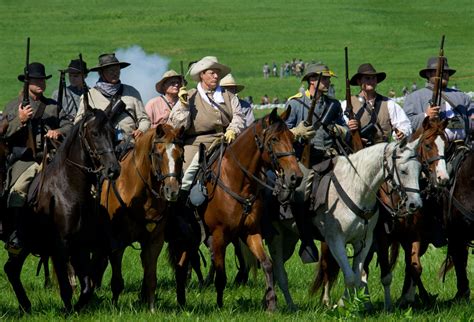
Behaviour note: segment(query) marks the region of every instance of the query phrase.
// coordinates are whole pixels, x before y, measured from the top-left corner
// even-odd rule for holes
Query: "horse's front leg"
[[[392,276],[389,257],[390,242],[389,237],[385,232],[385,228],[378,223],[375,234],[375,239],[369,252],[365,260],[364,269],[366,273],[365,282],[367,286],[367,282],[369,271],[369,266],[375,252],[375,247],[377,252],[377,260],[379,264],[380,268],[380,280],[382,285],[384,289],[384,309],[387,311],[391,311],[393,307],[391,297],[391,285],[393,277]]]
[[[155,309],[155,294],[157,283],[157,278],[156,273],[157,263],[158,257],[162,249],[164,241],[164,233],[160,232],[152,231],[153,237],[150,236],[150,240],[146,242],[141,243],[142,249],[140,254],[142,265],[144,272],[141,291],[141,299],[147,302],[149,310],[154,313]]]
[[[124,288],[124,280],[122,274],[122,261],[125,248],[123,247],[113,251],[109,256],[112,272],[111,283],[112,297],[112,301],[113,305],[117,306],[119,297]]]
[[[273,270],[272,263],[269,257],[265,252],[263,246],[262,236],[258,233],[254,234],[249,234],[245,239],[248,246],[251,251],[260,263],[264,271],[266,279],[266,286],[265,299],[266,309],[272,313],[276,308],[276,296],[274,288],[273,274]]]
[[[21,281],[21,273],[24,262],[29,253],[24,249],[18,254],[14,255],[9,253],[9,257],[7,261],[4,266],[4,270],[7,276],[9,281],[12,286],[18,300],[21,310],[30,314],[31,310],[31,303],[27,295],[23,285]]]
[[[365,241],[359,241],[354,248],[355,255],[353,261],[353,270],[355,274],[356,281],[355,282],[357,289],[364,288],[368,296],[368,282],[367,280],[368,276],[365,272],[363,277],[363,271],[365,260],[370,249],[372,245],[373,237],[372,233],[367,233]],[[372,305],[369,296],[369,300],[365,304],[366,309],[372,309]]]
[[[56,254],[51,257],[56,274],[60,290],[60,294],[66,310],[68,312],[72,311],[72,306],[71,302],[72,298],[72,288],[69,282],[67,270],[67,260],[64,254]]]
[[[223,294],[227,281],[225,269],[225,254],[227,243],[224,237],[224,233],[220,227],[213,230],[212,237],[213,235],[212,244],[213,260],[215,271],[215,280],[214,282],[217,294],[217,303],[218,307],[223,307]]]
[[[71,263],[75,273],[78,277],[81,288],[81,292],[78,301],[75,306],[75,311],[80,311],[84,306],[88,304],[93,294],[93,289],[90,276],[91,265],[90,254],[89,250],[83,249],[78,249],[75,253],[71,255]],[[70,262],[66,261],[61,269],[65,269],[68,283],[72,291],[69,275],[69,263]]]
[[[466,269],[467,265],[468,253],[467,242],[461,239],[454,238],[450,240],[448,248],[449,248],[449,253],[452,257],[453,262],[455,270],[457,282],[457,292],[454,299],[457,300],[469,300],[470,296],[470,292],[469,281],[467,277],[467,273]]]

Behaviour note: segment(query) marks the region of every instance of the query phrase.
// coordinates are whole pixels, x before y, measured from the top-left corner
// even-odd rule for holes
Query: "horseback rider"
[[[236,96],[238,96],[238,93],[242,91],[245,87],[245,86],[237,83],[231,73],[222,78],[220,82],[220,86],[234,94]],[[245,100],[244,100],[239,97],[239,101],[241,105],[241,109],[245,116],[245,128],[252,124],[255,120],[251,104]]]
[[[80,103],[80,99],[84,92],[85,91],[84,86],[86,86],[82,80],[82,75],[86,78],[89,71],[87,68],[86,62],[82,61],[82,65],[80,59],[75,59],[70,61],[68,68],[64,71],[68,74],[69,82],[69,86],[65,87],[62,96],[62,100],[61,105],[64,110],[65,114],[69,115],[72,122],[73,122],[79,108]],[[53,99],[57,101],[59,94],[59,90],[55,90],[52,95]]]
[[[308,65],[301,81],[307,83],[307,89],[300,92],[288,99],[287,106],[291,106],[291,113],[286,123],[295,135],[295,151],[300,157],[304,145],[299,142],[310,140],[307,144],[311,144],[310,155],[310,164],[314,165],[337,155],[337,151],[334,147],[336,137],[341,136],[345,139],[349,137],[343,116],[341,105],[338,100],[331,98],[327,94],[331,81],[331,77],[337,76],[327,66],[320,62]],[[310,217],[305,214],[304,206],[309,170],[300,163],[300,168],[305,176],[300,185],[295,192],[294,202],[289,209],[280,209],[290,217],[294,217],[302,242],[299,254],[304,263],[314,262],[318,260],[318,251],[313,240],[314,235],[311,229]],[[319,74],[322,74],[317,93],[313,122],[312,126],[306,127],[304,122],[307,118],[313,96],[315,93]]]
[[[376,92],[376,86],[386,78],[386,72],[377,72],[370,63],[360,64],[357,72],[350,80],[350,85],[360,87],[359,94],[351,96],[351,101],[355,118],[351,120],[345,119],[350,129],[359,129],[362,139],[367,142],[363,145],[368,146],[383,142],[388,142],[391,137],[400,140],[411,135],[412,130],[410,121],[401,107],[394,101]],[[346,108],[346,100],[341,104],[344,111]]]
[[[140,94],[134,87],[122,83],[120,79],[121,69],[129,66],[130,64],[126,62],[120,62],[116,57],[114,53],[109,54],[108,53],[98,56],[99,64],[89,70],[98,73],[100,77],[96,84],[89,92],[89,102],[91,107],[103,110],[110,109],[110,115],[112,123],[116,131],[115,144],[117,157],[119,160],[133,147],[135,140],[150,128],[150,121],[145,111],[143,103]],[[78,123],[84,115],[84,101],[82,96],[77,116],[76,114],[74,123]]]
[[[8,197],[7,204],[16,227],[5,246],[8,251],[14,254],[20,252],[23,246],[23,225],[28,224],[21,217],[26,211],[28,189],[36,174],[41,170],[43,157],[42,152],[45,139],[57,139],[67,135],[71,128],[72,124],[65,113],[58,107],[57,102],[43,95],[46,88],[46,81],[52,75],[46,75],[44,65],[38,62],[33,62],[27,66],[28,72],[27,80],[24,74],[18,75],[18,80],[22,82],[28,82],[29,103],[23,107],[22,101],[24,100],[23,94],[9,102],[4,109],[9,125],[6,136],[12,152],[9,157],[9,182],[10,192]]]

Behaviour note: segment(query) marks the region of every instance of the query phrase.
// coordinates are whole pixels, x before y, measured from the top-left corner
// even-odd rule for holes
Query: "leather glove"
[[[178,94],[179,100],[182,104],[182,105],[187,107],[188,105],[188,94],[187,90],[185,86],[184,86],[180,88]]]
[[[228,144],[229,144],[234,141],[236,137],[236,133],[233,130],[229,129],[225,132],[224,136],[225,140]]]
[[[304,121],[301,121],[297,126],[289,130],[295,135],[295,140],[297,140],[301,138],[306,140],[310,140],[311,139],[316,135],[316,131],[314,129],[312,125],[308,126],[305,125]]]
[[[348,130],[346,127],[336,124],[330,129],[330,131],[333,136],[338,136],[344,140],[348,132]]]

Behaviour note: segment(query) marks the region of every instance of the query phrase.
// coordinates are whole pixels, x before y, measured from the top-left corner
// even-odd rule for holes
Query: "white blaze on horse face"
[[[173,152],[175,148],[175,144],[171,143],[168,143],[166,147],[166,153],[168,160],[168,165],[169,173],[174,173],[175,171],[175,161],[173,157]]]
[[[438,184],[446,184],[449,180],[449,175],[447,171],[447,168],[445,159],[440,159],[437,161],[436,168],[436,180]],[[443,139],[439,136],[438,135],[434,141],[436,145],[438,150],[438,155],[444,157],[445,153],[445,143]]]

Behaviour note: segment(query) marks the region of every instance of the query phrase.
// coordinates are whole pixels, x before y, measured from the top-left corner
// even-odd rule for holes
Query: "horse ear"
[[[165,132],[163,128],[163,125],[162,124],[158,124],[158,125],[155,130],[156,136],[158,137],[160,137],[164,136]]]
[[[269,121],[269,125],[273,124],[274,123],[279,121],[280,117],[279,117],[277,112],[277,108],[274,108],[270,114],[268,120]]]
[[[286,121],[289,117],[291,113],[291,105],[288,105],[287,109],[280,115],[280,118],[284,121]]]
[[[416,151],[421,142],[421,137],[413,141],[409,143],[408,142],[408,147]]]
[[[185,128],[186,127],[182,126],[178,129],[177,136],[177,138],[182,139],[184,138]]]
[[[426,116],[423,121],[422,124],[424,130],[425,130],[429,129],[431,125],[430,120],[431,119],[427,116]]]
[[[408,138],[404,137],[403,138],[399,143],[399,147],[400,149],[404,149],[407,145],[408,140],[406,139]]]

